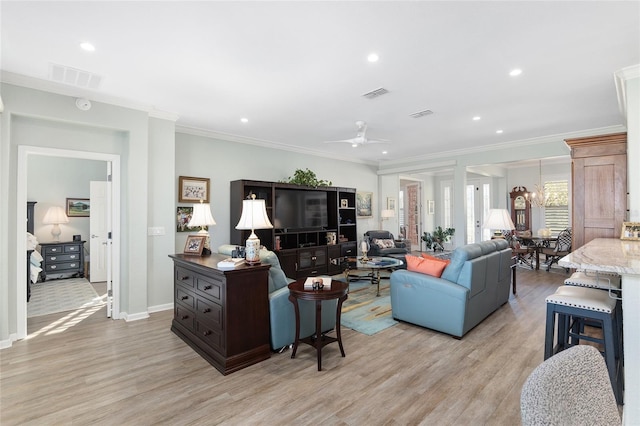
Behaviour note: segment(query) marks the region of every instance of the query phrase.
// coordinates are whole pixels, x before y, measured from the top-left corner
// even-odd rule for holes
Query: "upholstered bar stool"
[[[604,348],[603,353],[611,381],[613,390],[618,404],[622,404],[622,391],[623,387],[621,339],[619,335],[619,329],[616,322],[618,313],[616,300],[609,297],[608,293],[597,289],[565,285],[558,288],[556,292],[546,298],[547,310],[544,360],[548,359],[556,353],[580,343],[583,340],[602,344]],[[583,334],[583,321],[585,320],[596,321],[602,324],[602,338]],[[558,317],[557,330],[557,344],[554,345],[554,330],[556,326],[556,313]]]

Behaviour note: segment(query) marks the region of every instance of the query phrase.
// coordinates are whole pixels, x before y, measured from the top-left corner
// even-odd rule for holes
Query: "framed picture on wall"
[[[357,217],[363,218],[367,218],[372,217],[372,200],[373,192],[356,192],[356,213]]]
[[[389,198],[388,196],[387,201],[387,209],[390,210],[394,210],[395,212],[396,206],[396,199],[394,198]]]
[[[90,199],[82,198],[66,198],[66,213],[67,217],[90,217]]]
[[[180,176],[179,179],[179,202],[191,202],[196,203],[202,200],[202,201],[209,204],[210,182],[210,178],[203,178]]]
[[[428,203],[428,214],[430,215],[434,215],[435,213],[435,204],[434,200],[429,200]]]
[[[189,206],[177,206],[176,221],[176,232],[196,232],[200,230],[200,226],[194,227],[189,227],[188,224],[192,217],[193,211],[193,207]],[[208,231],[208,226],[205,226],[204,229]]]

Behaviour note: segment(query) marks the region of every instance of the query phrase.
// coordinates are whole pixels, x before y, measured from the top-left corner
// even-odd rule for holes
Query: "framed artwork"
[[[387,201],[387,209],[390,210],[394,210],[395,212],[396,206],[396,199],[394,198],[389,198],[388,196]]]
[[[189,206],[189,207],[181,206],[177,207],[176,220],[176,232],[196,232],[200,230],[199,226],[195,227],[191,227],[187,226],[192,217],[193,211],[193,207]],[[208,226],[205,226],[204,229],[208,231]]]
[[[430,215],[434,215],[435,213],[435,204],[434,200],[428,200],[428,214]]]
[[[623,222],[620,239],[625,240],[633,240],[640,241],[640,222]]]
[[[66,198],[66,215],[69,217],[90,217],[90,199],[84,198]]]
[[[356,192],[356,213],[357,217],[364,218],[368,218],[372,217],[372,200],[373,192]]]
[[[340,202],[341,200],[340,207],[343,208],[348,208],[348,199],[341,199]]]
[[[210,178],[203,178],[180,176],[179,179],[179,202],[198,202],[202,199],[204,203],[209,203],[210,183]]]
[[[184,249],[184,254],[192,255],[196,255],[198,256],[202,255],[203,249],[204,249],[206,236],[200,235],[189,235],[187,238]]]

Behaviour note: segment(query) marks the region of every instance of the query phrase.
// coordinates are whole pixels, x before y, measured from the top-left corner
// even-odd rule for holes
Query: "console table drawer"
[[[216,330],[221,331],[223,328],[223,310],[221,306],[214,303],[212,303],[200,298],[196,299],[196,308],[198,319],[198,321],[202,321],[205,322]]]
[[[195,330],[195,334],[201,339],[214,349],[220,351],[224,351],[224,347],[225,349],[223,334],[218,330],[217,330],[209,324],[205,322],[196,321]]]
[[[181,286],[175,286],[176,294],[176,301],[188,307],[193,309],[195,305],[193,294],[188,291],[185,289],[181,288]]]
[[[176,304],[174,310],[174,319],[180,324],[185,327],[190,331],[194,332],[195,318],[195,314],[190,310],[183,307],[179,304]]]
[[[197,285],[197,290],[205,294],[209,297],[215,301],[222,301],[222,282],[214,279],[215,278],[198,275],[196,279]]]
[[[175,274],[174,278],[175,282],[185,286],[193,287],[195,280],[194,273],[184,268],[179,267],[175,267]]]
[[[46,263],[44,270],[47,272],[58,272],[73,271],[77,271],[80,267],[80,262],[65,262],[63,263]]]

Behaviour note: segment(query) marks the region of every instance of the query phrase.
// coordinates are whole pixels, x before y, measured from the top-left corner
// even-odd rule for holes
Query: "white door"
[[[106,281],[107,275],[107,260],[106,256],[107,248],[108,227],[107,220],[108,215],[107,210],[107,182],[99,181],[90,181],[90,203],[91,207],[90,220],[90,282],[102,282]]]
[[[485,240],[490,239],[490,234],[489,230],[483,228],[482,225],[490,207],[490,183],[485,181],[470,181],[466,187],[466,198],[467,210],[466,214],[467,220],[467,244],[478,242]]]

